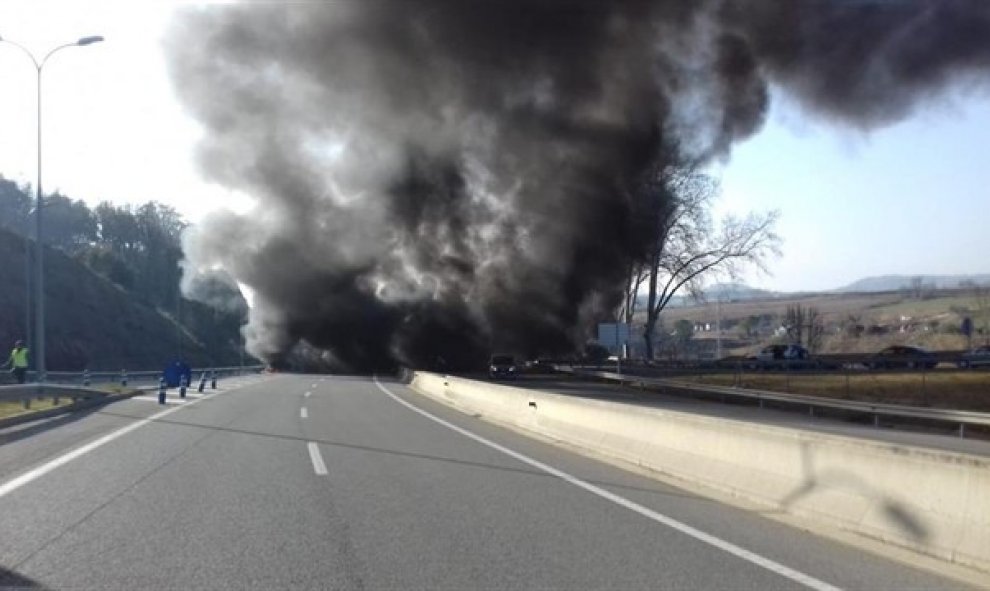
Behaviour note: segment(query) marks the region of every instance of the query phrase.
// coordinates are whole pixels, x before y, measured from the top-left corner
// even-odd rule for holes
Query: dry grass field
[[[5,402],[0,402],[0,418],[4,418],[17,415],[45,410],[58,406],[63,406],[72,403],[72,399],[68,397],[61,397],[57,405],[53,403],[52,398],[43,398],[42,400],[32,399],[30,409],[25,409],[21,401]]]
[[[665,327],[672,327],[680,320],[686,319],[700,326],[715,326],[720,306],[724,339],[741,341],[740,346],[726,350],[727,355],[748,355],[774,340],[772,329],[779,326],[789,306],[814,307],[821,313],[825,334],[819,353],[871,353],[893,344],[916,345],[935,350],[964,350],[970,342],[958,331],[964,316],[971,316],[978,328],[989,311],[981,311],[977,296],[956,290],[939,292],[933,297],[921,299],[899,292],[864,294],[798,294],[773,298],[725,302],[718,306],[713,302],[690,306],[668,308],[662,313]],[[747,337],[739,326],[740,322],[749,317],[759,317],[767,319],[759,335]],[[863,327],[883,327],[879,334],[864,333],[859,336],[850,335],[849,328],[857,324]],[[696,339],[714,339],[716,334],[712,331],[696,333]],[[978,344],[986,340],[986,336],[974,335],[974,342]]]
[[[840,399],[990,412],[990,371],[951,371],[879,373],[864,371],[850,371],[831,374],[802,374],[798,372],[747,372],[740,374],[704,374],[690,381],[751,389],[767,390]]]

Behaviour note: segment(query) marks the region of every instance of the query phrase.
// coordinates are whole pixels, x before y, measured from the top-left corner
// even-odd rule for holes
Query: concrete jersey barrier
[[[842,436],[598,400],[586,399],[415,371],[410,385],[418,392],[489,420],[514,426],[606,456],[730,494],[781,511],[820,521],[825,524],[990,573],[990,458]]]

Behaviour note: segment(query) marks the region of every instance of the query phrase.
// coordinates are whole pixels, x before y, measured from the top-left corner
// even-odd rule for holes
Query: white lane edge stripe
[[[317,443],[313,442],[308,442],[307,445],[309,453],[314,470],[317,475],[327,475],[328,471],[320,452]]]
[[[309,417],[308,416],[308,411],[306,407],[302,407],[300,410],[300,417],[304,419]]]
[[[238,388],[214,392],[180,405],[162,411],[112,432],[36,467],[0,485],[0,498],[68,463],[130,432],[166,416],[194,405],[218,395],[234,391]]]
[[[373,379],[377,387],[392,399],[413,411],[433,421],[469,438],[598,496],[719,549],[817,591],[842,591],[842,589],[779,563],[653,510],[572,475],[489,440],[466,429],[462,428],[419,408],[395,395],[382,384],[376,374]]]

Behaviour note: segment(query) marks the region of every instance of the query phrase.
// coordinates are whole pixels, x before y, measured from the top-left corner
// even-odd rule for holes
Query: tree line
[[[173,207],[152,201],[139,205],[117,205],[105,201],[92,208],[82,201],[56,192],[44,197],[42,238],[45,244],[61,250],[148,304],[163,310],[175,311],[180,305],[179,285],[181,277],[181,234],[188,224]],[[0,175],[0,226],[21,236],[33,239],[35,235],[35,205],[31,185],[20,185]]]

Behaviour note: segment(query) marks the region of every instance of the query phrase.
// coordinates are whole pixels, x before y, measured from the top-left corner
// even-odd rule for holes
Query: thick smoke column
[[[259,203],[251,215],[216,214],[186,238],[187,271],[201,273],[221,267],[255,292],[247,333],[252,353],[276,361],[300,341],[327,352],[343,368],[366,369],[394,363],[468,365],[495,349],[530,354],[568,350],[582,338],[581,328],[615,305],[625,268],[644,253],[649,238],[641,219],[651,206],[639,189],[647,173],[672,159],[726,156],[733,142],[760,129],[768,104],[768,80],[779,82],[818,112],[861,126],[884,123],[906,115],[917,100],[964,76],[986,76],[990,43],[990,13],[983,1],[830,2],[583,0],[355,0],[326,3],[237,5],[186,11],[175,21],[168,43],[173,78],[180,97],[206,128],[200,155],[201,168],[213,180],[253,195]]]

